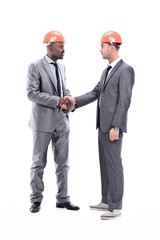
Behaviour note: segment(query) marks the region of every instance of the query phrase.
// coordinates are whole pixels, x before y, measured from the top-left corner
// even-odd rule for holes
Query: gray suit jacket
[[[68,116],[58,109],[57,103],[58,101],[58,94],[54,84],[53,74],[52,73],[48,63],[45,57],[44,58],[35,62],[30,64],[28,68],[27,87],[27,94],[28,98],[32,101],[32,111],[30,119],[29,124],[32,130],[36,131],[47,132],[53,132],[59,123],[59,122],[64,120]],[[58,63],[59,75],[61,79],[63,91],[63,96],[71,96],[69,91],[66,86],[65,70],[64,65]]]
[[[110,73],[104,86],[103,85],[104,80],[106,75],[106,68],[103,72],[100,80],[96,86],[92,91],[88,93],[75,98],[77,103],[77,108],[81,107],[94,101],[98,99],[97,106],[97,118],[96,127],[98,127],[104,132],[109,132],[112,126],[117,127],[123,132],[127,132],[127,112],[129,108],[131,100],[132,93],[132,89],[134,84],[134,72],[133,68],[121,60],[115,65],[115,66]]]

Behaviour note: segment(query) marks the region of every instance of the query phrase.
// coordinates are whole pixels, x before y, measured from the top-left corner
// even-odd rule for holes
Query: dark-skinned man
[[[30,210],[32,213],[39,212],[43,197],[42,193],[44,189],[43,176],[44,171],[47,161],[47,152],[49,144],[51,141],[55,164],[58,190],[56,197],[56,207],[61,208],[65,208],[69,210],[77,210],[80,208],[72,204],[68,195],[68,171],[69,167],[68,162],[69,126],[68,113],[69,111],[61,108],[64,103],[70,111],[71,109],[73,105],[70,100],[64,100],[64,96],[71,96],[69,91],[66,86],[65,67],[60,63],[56,61],[59,59],[63,59],[64,55],[64,46],[65,40],[63,35],[57,31],[50,31],[45,35],[43,43],[46,44],[47,50],[47,55],[43,58],[29,65],[27,81],[27,95],[30,101],[32,101],[32,110],[29,125],[33,132],[33,154],[31,170],[31,186],[32,192],[30,197],[32,204]]]

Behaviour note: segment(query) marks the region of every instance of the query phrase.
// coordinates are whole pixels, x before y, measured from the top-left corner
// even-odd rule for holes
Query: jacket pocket
[[[104,108],[102,105],[101,109],[102,111],[107,112],[114,113],[116,111],[116,107],[109,107],[105,106]]]
[[[37,106],[33,108],[34,113],[35,112],[39,112],[46,113],[47,112],[47,108],[43,107],[37,107]]]
[[[109,107],[108,110],[109,112],[114,113],[116,111],[116,107]]]

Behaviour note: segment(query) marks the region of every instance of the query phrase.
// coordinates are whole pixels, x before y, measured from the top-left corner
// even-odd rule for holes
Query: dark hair
[[[119,49],[121,45],[121,43],[109,43],[110,45],[114,45],[117,50],[119,50]]]

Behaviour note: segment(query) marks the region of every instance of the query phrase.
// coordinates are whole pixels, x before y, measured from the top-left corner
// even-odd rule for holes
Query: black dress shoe
[[[69,210],[79,210],[80,208],[79,207],[74,205],[70,202],[65,202],[67,203],[56,203],[56,207],[59,208],[65,208]]]
[[[34,202],[31,206],[30,210],[32,213],[36,213],[39,212],[40,208],[40,203],[38,202]]]

